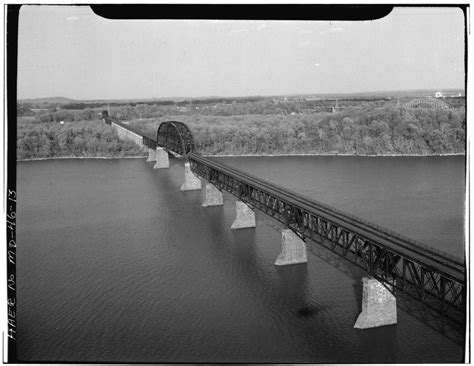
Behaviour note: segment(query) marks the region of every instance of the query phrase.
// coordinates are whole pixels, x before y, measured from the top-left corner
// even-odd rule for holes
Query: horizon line
[[[440,91],[459,90],[463,90],[465,95],[466,87],[447,87],[445,88],[427,88],[405,89],[374,90],[368,91],[342,92],[329,92],[307,93],[270,94],[259,94],[237,95],[228,96],[216,95],[192,96],[178,96],[156,97],[157,96],[149,97],[130,97],[108,98],[99,98],[91,99],[60,96],[26,97],[17,98],[17,101],[30,100],[47,99],[62,98],[80,102],[91,101],[128,100],[152,100],[191,99],[201,99],[220,98],[224,99],[241,98],[249,98],[262,97],[266,98],[275,97],[301,96],[320,95],[343,95],[366,94],[375,94],[386,93],[405,92],[428,91]]]

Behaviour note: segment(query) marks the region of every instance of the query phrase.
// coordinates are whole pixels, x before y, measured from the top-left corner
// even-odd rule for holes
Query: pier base
[[[364,329],[395,324],[397,323],[397,317],[396,298],[385,286],[376,279],[364,277],[363,280],[363,288],[362,311],[357,320],[354,326],[354,328]]]
[[[251,208],[241,201],[236,201],[236,218],[231,226],[232,230],[238,229],[251,228],[256,227],[255,214]]]
[[[282,250],[280,254],[276,260],[274,264],[278,266],[290,265],[294,264],[307,263],[307,257],[306,246],[303,240],[295,234],[292,230],[287,229],[282,231]]]
[[[223,196],[222,192],[218,190],[215,186],[209,183],[206,184],[205,196],[205,200],[201,207],[218,206],[224,205],[223,204]]]
[[[157,147],[156,150],[155,154],[155,158],[156,162],[153,168],[154,169],[169,168],[169,157],[167,152],[161,147]]]
[[[201,188],[201,180],[196,176],[195,176],[191,170],[189,162],[185,162],[184,166],[185,170],[185,181],[183,185],[181,186],[180,190],[183,191],[200,190]]]
[[[156,161],[156,151],[154,149],[150,149],[149,147],[148,152],[148,156],[146,162],[151,162]]]

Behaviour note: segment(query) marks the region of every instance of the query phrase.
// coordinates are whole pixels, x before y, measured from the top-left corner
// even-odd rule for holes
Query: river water
[[[455,323],[427,312],[406,310],[417,306],[407,299],[399,298],[398,324],[369,330],[354,329],[353,325],[361,309],[363,272],[315,246],[311,246],[308,264],[276,268],[273,263],[280,251],[281,236],[278,224],[257,212],[257,228],[237,231],[229,230],[235,216],[235,199],[225,193],[224,207],[202,208],[203,191],[179,192],[183,179],[183,162],[176,159],[170,159],[170,169],[155,170],[141,159],[61,160],[18,163],[17,241],[18,245],[17,278],[18,358],[23,361],[126,362],[254,362],[280,363],[460,362],[465,348],[459,341],[459,330]],[[458,256],[463,256],[464,159],[460,157],[424,158],[225,158],[228,164],[258,175]]]

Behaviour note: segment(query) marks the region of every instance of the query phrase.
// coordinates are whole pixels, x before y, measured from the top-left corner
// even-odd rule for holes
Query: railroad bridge
[[[181,191],[202,190],[202,180],[206,181],[204,207],[223,205],[223,190],[236,197],[236,217],[230,229],[236,230],[256,227],[255,209],[286,225],[282,233],[281,252],[274,264],[280,266],[304,263],[308,261],[305,242],[309,240],[325,248],[366,271],[367,277],[363,278],[362,311],[353,327],[360,328],[369,328],[397,323],[396,293],[407,294],[439,312],[463,321],[466,309],[466,276],[465,265],[459,259],[369,222],[292,191],[202,156],[196,152],[192,133],[184,123],[173,121],[161,123],[155,136],[149,136],[126,124],[109,118],[105,112],[102,119],[115,128],[120,138],[132,140],[148,152],[147,162],[155,162],[154,169],[169,168],[169,153],[185,159],[184,182]]]

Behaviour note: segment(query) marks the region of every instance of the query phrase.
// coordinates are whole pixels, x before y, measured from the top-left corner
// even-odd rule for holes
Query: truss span
[[[182,156],[187,157],[187,154],[195,151],[194,144],[194,139],[192,134],[188,127],[184,123],[176,121],[169,121],[161,123],[157,131],[156,143],[167,150],[173,152]]]

